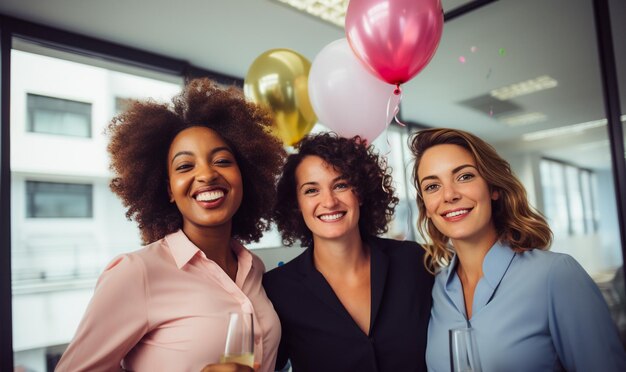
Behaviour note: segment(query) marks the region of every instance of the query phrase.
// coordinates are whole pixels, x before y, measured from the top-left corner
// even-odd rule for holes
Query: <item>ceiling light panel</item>
[[[572,134],[579,134],[587,130],[603,126],[607,124],[607,119],[600,119],[587,122],[571,125],[549,129],[528,133],[523,135],[522,138],[525,141],[533,141],[553,137]],[[620,117],[621,122],[626,123],[626,114]]]
[[[519,115],[505,117],[498,120],[512,127],[532,124],[545,121],[547,120],[547,116],[545,114],[538,112],[530,112],[532,113],[527,113]]]
[[[537,78],[517,83],[507,86],[492,90],[490,93],[491,96],[500,100],[508,100],[516,97],[533,93],[552,88],[558,86],[558,82],[549,76],[545,75]]]
[[[521,137],[525,141],[533,141],[553,137],[564,136],[562,135],[580,134],[590,129],[601,127],[607,124],[607,119],[601,119],[588,122],[566,126],[543,130],[535,132],[525,134]]]
[[[285,4],[314,16],[343,28],[345,24],[345,19],[346,11],[349,1],[350,0],[274,0]]]

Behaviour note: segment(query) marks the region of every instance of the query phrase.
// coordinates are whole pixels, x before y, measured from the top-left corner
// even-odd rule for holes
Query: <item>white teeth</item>
[[[459,210],[457,211],[456,211],[445,214],[445,217],[453,217],[458,216],[460,215],[469,213],[469,210]]]
[[[345,215],[345,213],[343,212],[339,212],[341,213],[329,214],[323,215],[318,218],[322,219],[324,221],[333,221],[338,219]]]
[[[196,200],[201,201],[213,201],[218,199],[224,196],[224,191],[222,190],[211,190],[213,191],[203,192],[195,196]]]

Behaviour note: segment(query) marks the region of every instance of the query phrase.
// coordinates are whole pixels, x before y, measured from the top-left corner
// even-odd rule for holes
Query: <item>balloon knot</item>
[[[395,95],[399,95],[403,92],[402,91],[400,87],[400,84],[396,84],[396,87],[393,92]]]

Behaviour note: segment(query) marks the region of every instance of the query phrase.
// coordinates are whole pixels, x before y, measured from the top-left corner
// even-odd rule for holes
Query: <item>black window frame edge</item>
[[[499,0],[475,0],[467,3],[456,8],[450,10],[444,13],[444,22],[447,22],[459,17],[467,13],[478,9],[484,6]]]
[[[10,168],[10,132],[9,128],[10,118],[10,57],[12,45],[10,32],[5,27],[4,21],[0,18],[0,154],[0,372],[13,372],[12,323],[11,253],[10,194],[11,183]]]
[[[621,112],[617,70],[614,49],[609,0],[593,0],[594,19],[596,31],[598,54],[600,67],[603,96],[606,117],[608,122],[607,128],[609,140],[617,207],[618,221],[622,251],[622,260],[626,260],[626,164],[623,131],[621,120]],[[624,261],[621,268],[624,270]]]

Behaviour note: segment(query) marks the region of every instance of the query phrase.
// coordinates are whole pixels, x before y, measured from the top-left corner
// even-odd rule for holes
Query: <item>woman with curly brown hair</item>
[[[480,362],[484,371],[626,371],[626,356],[604,300],[596,285],[577,262],[570,256],[546,251],[552,241],[552,233],[544,218],[529,205],[524,187],[512,172],[509,165],[490,145],[470,133],[453,129],[430,129],[416,132],[411,139],[411,149],[415,157],[414,175],[419,213],[418,228],[429,244],[425,246],[427,268],[437,273],[432,295],[433,305],[428,333],[427,362],[429,371],[450,371],[449,329],[470,327],[474,329]]]
[[[241,92],[235,88],[222,89],[206,78],[190,82],[179,96],[174,97],[172,106],[151,101],[135,102],[109,125],[111,166],[115,175],[110,188],[118,194],[127,208],[127,217],[137,221],[146,246],[140,250],[117,257],[107,267],[99,279],[92,299],[74,338],[58,365],[58,371],[103,371],[123,369],[137,371],[200,371],[208,364],[218,362],[224,348],[229,312],[253,313],[255,338],[254,362],[261,371],[271,371],[274,365],[280,333],[279,321],[261,285],[264,266],[260,259],[242,246],[241,242],[257,241],[268,227],[275,198],[275,185],[285,154],[281,143],[267,132],[272,120],[267,112],[245,101]],[[252,370],[231,362],[227,365],[210,365],[205,370]]]
[[[277,367],[281,369],[289,358],[294,371],[425,371],[424,358],[432,279],[421,264],[423,257],[422,249],[414,242],[383,239],[376,236],[385,232],[398,200],[395,196],[389,169],[381,161],[378,155],[358,137],[348,139],[327,133],[307,137],[297,145],[298,152],[289,156],[279,182],[275,218],[285,244],[290,245],[299,240],[308,249],[292,261],[267,273],[264,278],[264,286],[281,320],[282,334]]]

